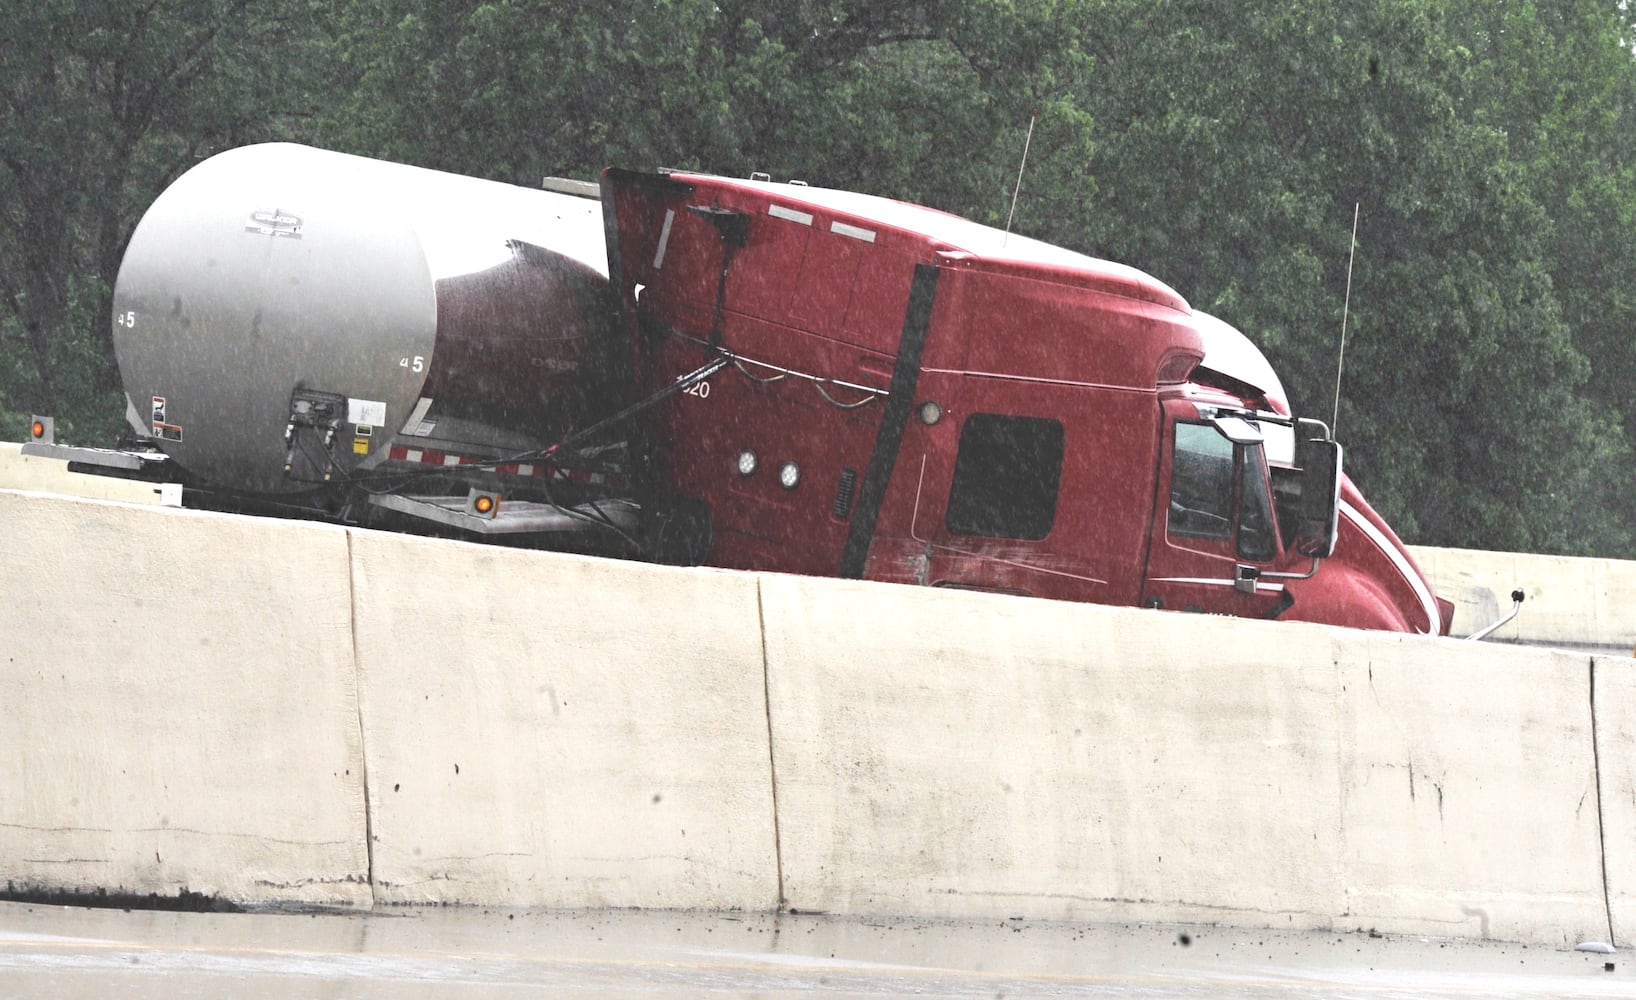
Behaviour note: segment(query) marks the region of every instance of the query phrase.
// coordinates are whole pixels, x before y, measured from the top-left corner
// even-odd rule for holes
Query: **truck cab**
[[[649,412],[641,434],[647,510],[680,512],[681,560],[744,569],[838,576],[1088,602],[1426,632],[1448,631],[1423,579],[1378,517],[1347,520],[1339,448],[1315,421],[1297,421],[1241,347],[1164,283],[1136,269],[1009,234],[934,210],[851,192],[687,174],[642,174],[613,170],[603,176],[611,277],[625,317],[639,393],[686,385]],[[1374,553],[1382,539],[1402,557]]]

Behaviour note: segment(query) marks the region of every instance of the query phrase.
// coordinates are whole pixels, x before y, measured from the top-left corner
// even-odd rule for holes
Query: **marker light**
[[[54,421],[52,417],[35,415],[31,419],[29,430],[31,440],[45,444],[54,444]]]
[[[45,427],[42,421],[34,420],[31,426],[31,436],[36,439],[43,438],[45,431]]]
[[[785,489],[792,490],[800,483],[800,471],[798,465],[792,461],[782,464],[779,473],[779,482]]]
[[[758,459],[754,452],[749,450],[744,450],[738,456],[736,462],[737,470],[741,476],[748,476],[754,473],[758,467]]]
[[[928,400],[919,406],[919,417],[924,425],[931,426],[939,422],[943,414],[942,409],[938,403]]]
[[[493,519],[496,515],[501,498],[498,493],[475,489],[469,492],[466,504],[466,512],[471,515],[487,519]]]

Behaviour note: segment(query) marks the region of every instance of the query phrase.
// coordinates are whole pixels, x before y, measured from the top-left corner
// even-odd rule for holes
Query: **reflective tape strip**
[[[876,238],[876,231],[836,221],[831,223],[830,229],[834,233],[858,239],[865,242],[874,243]]]
[[[664,221],[653,263],[653,268],[657,270],[661,269],[675,216],[674,210],[667,210]]]
[[[401,433],[414,436],[421,436],[417,432],[432,403],[431,399],[427,397],[420,397],[417,404],[405,422]]]
[[[810,226],[813,221],[813,215],[780,205],[774,204],[769,206],[768,215]]]

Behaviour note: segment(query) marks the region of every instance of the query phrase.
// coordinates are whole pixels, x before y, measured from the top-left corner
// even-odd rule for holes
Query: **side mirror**
[[[1295,460],[1301,472],[1301,486],[1295,509],[1296,516],[1292,544],[1301,554],[1317,558],[1326,558],[1334,553],[1337,537],[1342,461],[1340,445],[1327,437],[1313,438],[1304,433],[1297,437]]]

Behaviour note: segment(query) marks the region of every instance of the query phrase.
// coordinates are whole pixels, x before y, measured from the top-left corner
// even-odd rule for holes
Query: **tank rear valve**
[[[341,423],[347,412],[347,397],[338,394],[298,388],[292,392],[289,417],[285,434],[286,445],[285,476],[291,476],[296,452],[300,450],[325,482],[331,479],[334,469],[330,450]],[[321,435],[323,454],[322,464],[301,448],[299,434],[303,428],[310,428],[316,436]]]

